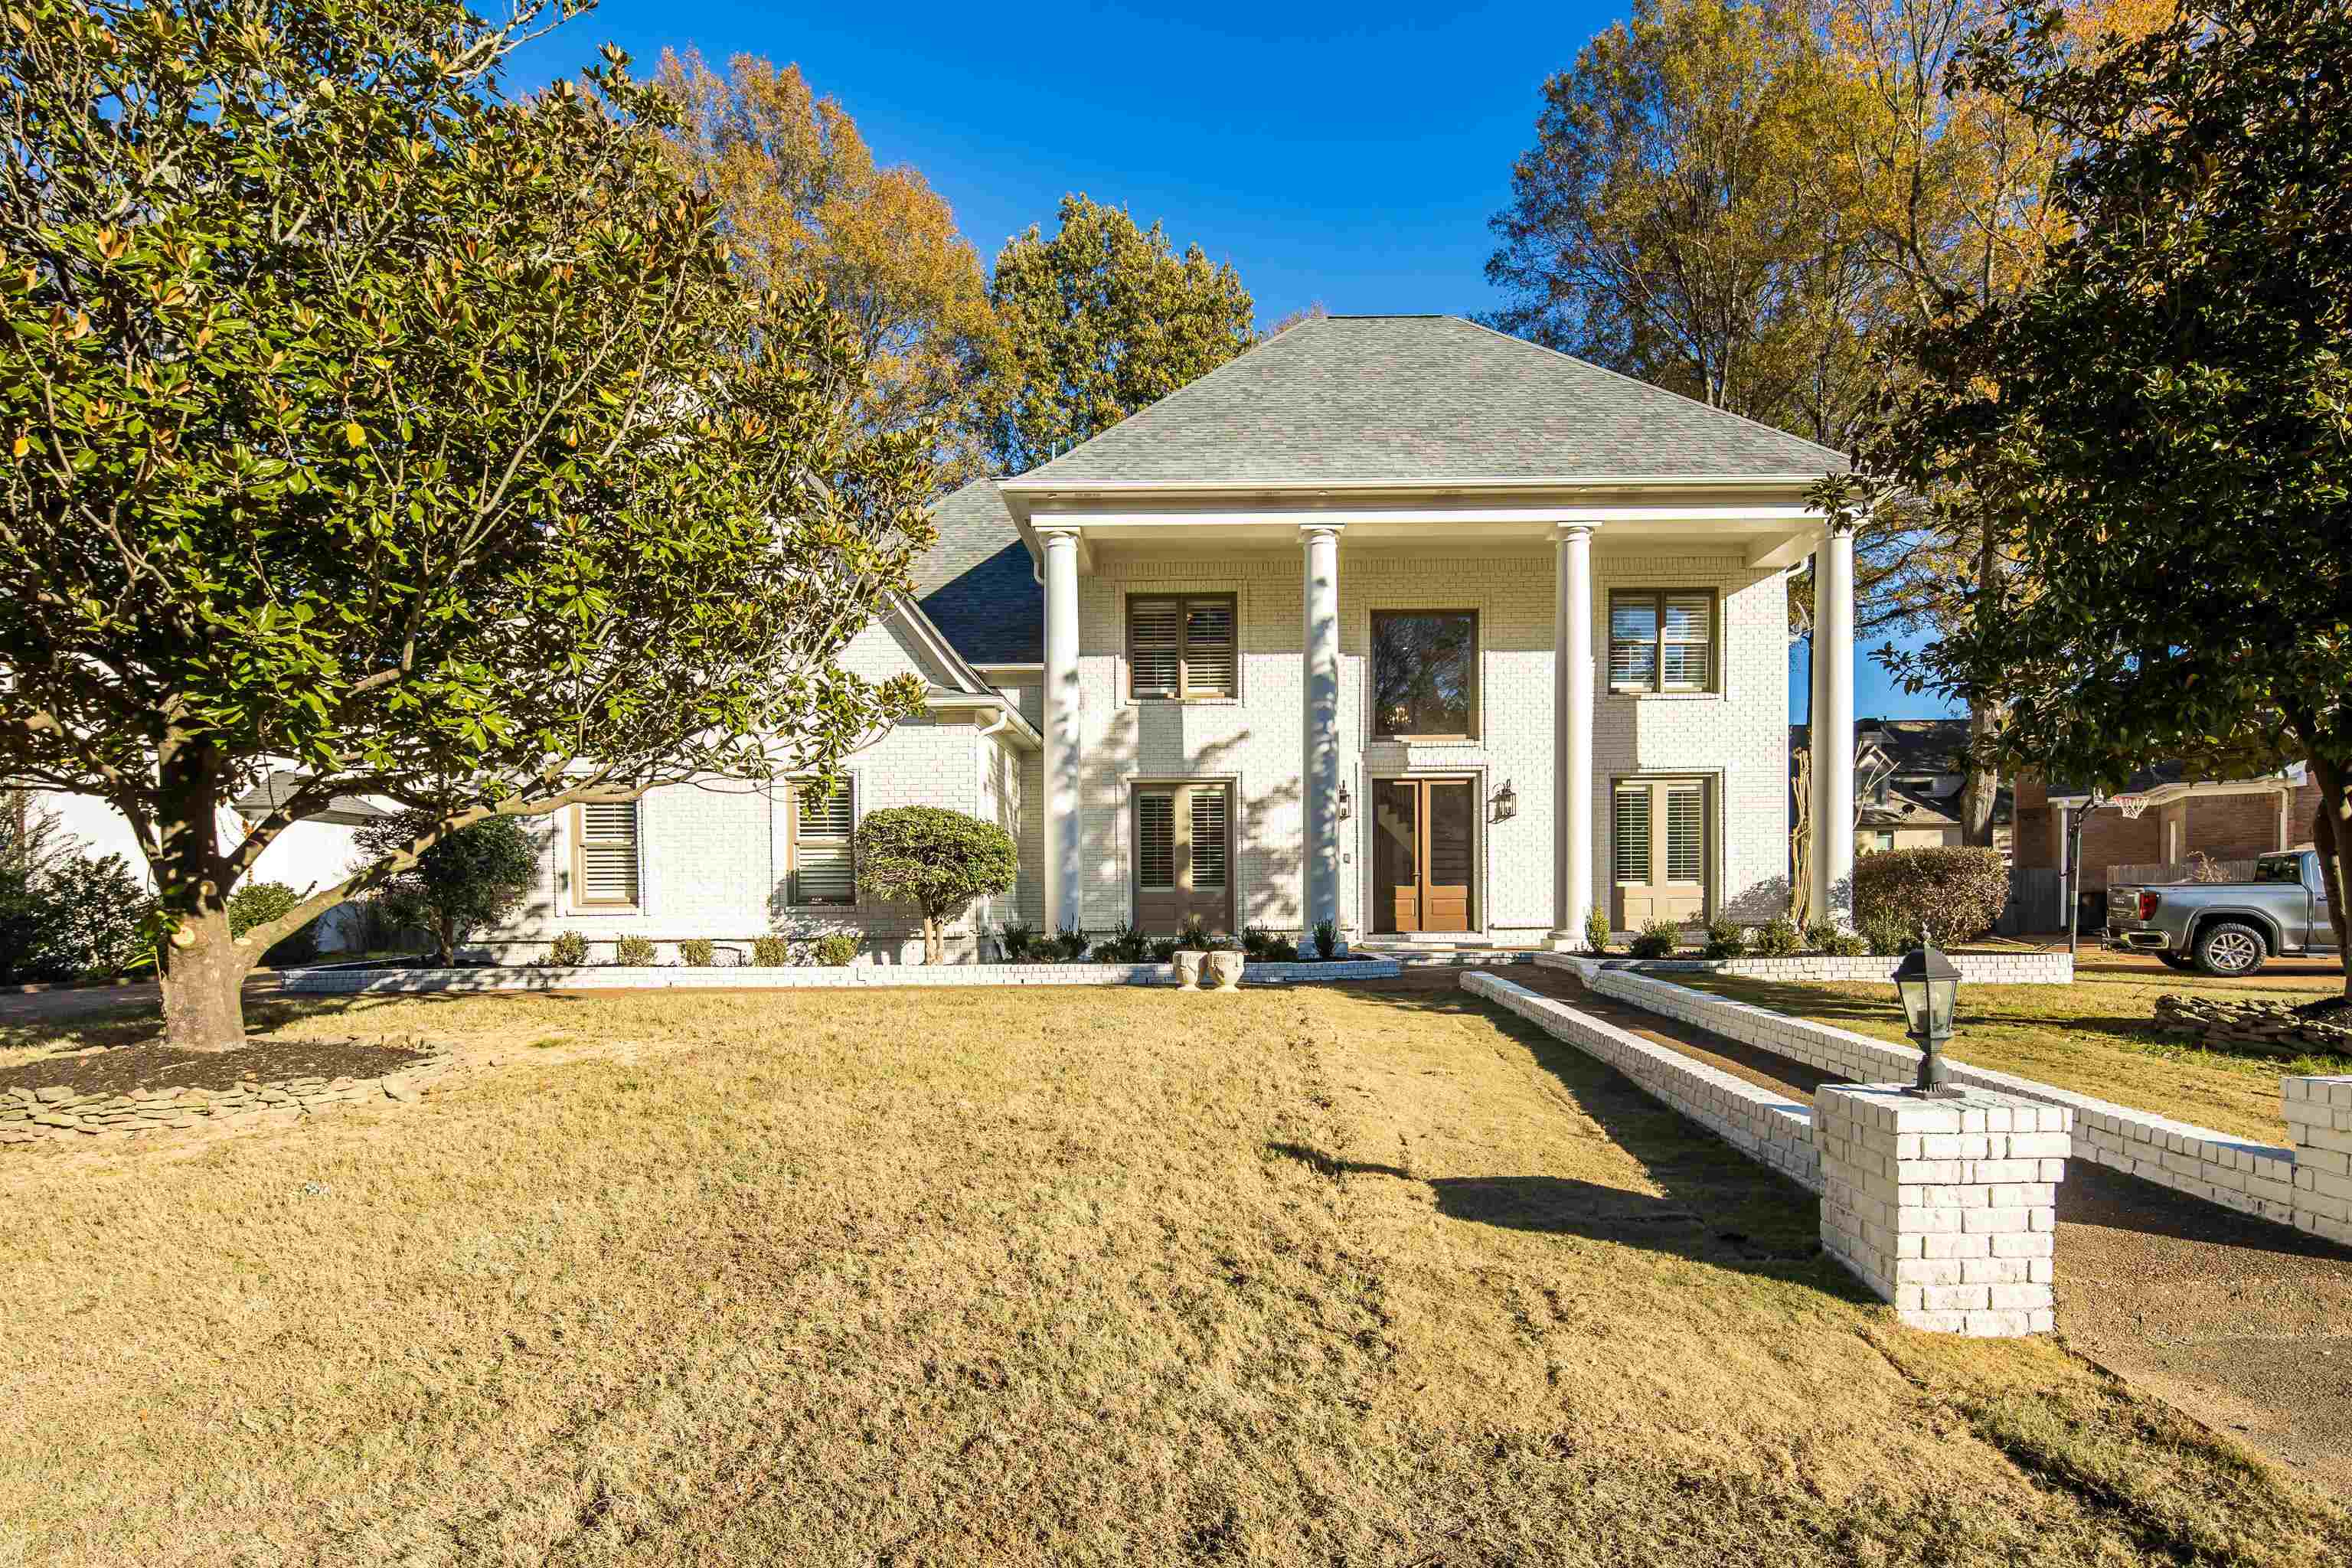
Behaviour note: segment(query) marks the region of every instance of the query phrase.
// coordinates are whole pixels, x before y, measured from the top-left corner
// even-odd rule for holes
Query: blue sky
[[[1529,144],[1541,82],[1629,5],[1589,3],[1327,6],[1056,5],[1024,16],[1016,7],[927,5],[790,6],[698,0],[610,0],[519,54],[509,85],[532,88],[591,61],[600,42],[615,41],[649,71],[664,47],[697,46],[716,63],[739,51],[799,63],[815,90],[839,99],[882,162],[912,163],[951,205],[962,231],[988,262],[1008,237],[1051,218],[1067,191],[1120,205],[1238,268],[1264,325],[1316,301],[1334,312],[1481,312],[1503,302],[1484,279],[1488,217],[1508,200],[1511,163]],[[1943,710],[1930,699],[1904,697],[1868,658],[1858,660],[1857,713],[1912,717]],[[1803,710],[1801,657],[1792,673],[1792,700]]]

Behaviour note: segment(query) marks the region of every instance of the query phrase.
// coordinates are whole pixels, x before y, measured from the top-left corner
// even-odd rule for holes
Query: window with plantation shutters
[[[1139,884],[1144,890],[1159,892],[1171,891],[1176,888],[1174,795],[1154,792],[1139,795],[1137,802],[1139,846]]]
[[[1646,785],[1619,789],[1614,793],[1613,828],[1613,877],[1621,884],[1644,884],[1649,880],[1651,865],[1651,793]]]
[[[829,795],[816,795],[794,790],[791,837],[790,900],[793,905],[845,906],[856,903],[852,836],[855,823],[854,799],[855,780],[842,780]]]
[[[1233,595],[1136,595],[1128,601],[1128,637],[1132,699],[1231,698],[1237,692],[1236,599]]]
[[[1717,595],[1711,590],[1618,590],[1610,595],[1608,678],[1612,690],[1639,692],[1685,692],[1716,690]]]
[[[1667,880],[1676,883],[1697,883],[1703,881],[1704,856],[1704,785],[1696,783],[1671,784],[1666,789]]]
[[[1233,795],[1229,784],[1138,784],[1133,794],[1135,847],[1135,924],[1153,935],[1173,935],[1195,919],[1213,933],[1232,931]]]
[[[634,908],[639,900],[639,807],[636,802],[583,804],[576,808],[574,826],[573,897],[575,905],[582,908]]]
[[[1227,886],[1229,848],[1227,826],[1227,792],[1220,788],[1190,791],[1192,887],[1199,890],[1222,890]]]

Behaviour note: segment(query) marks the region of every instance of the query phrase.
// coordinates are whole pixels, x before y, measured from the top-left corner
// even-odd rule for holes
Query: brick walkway
[[[2240,1215],[2088,1163],[2074,1163],[2060,1190],[2055,1263],[2059,1331],[2068,1347],[2216,1429],[2230,1433],[2309,1479],[2352,1497],[2352,1253],[2286,1227]],[[1585,990],[1570,973],[1521,964],[1502,976],[1692,1058],[1806,1101],[1829,1076],[1793,1061]]]

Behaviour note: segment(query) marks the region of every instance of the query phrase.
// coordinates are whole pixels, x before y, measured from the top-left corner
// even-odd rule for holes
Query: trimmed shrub
[[[628,936],[618,939],[615,945],[615,963],[622,966],[641,967],[654,966],[656,959],[656,951],[653,941],[638,936]]]
[[[1064,928],[1055,936],[1043,944],[1038,956],[1051,962],[1076,963],[1085,959],[1090,943],[1084,931],[1074,924]]]
[[[1097,962],[1136,963],[1144,962],[1150,950],[1150,941],[1146,934],[1131,923],[1124,923],[1115,929],[1111,934],[1096,944],[1094,955]]]
[[[226,906],[232,937],[241,937],[253,929],[283,917],[300,902],[300,897],[288,884],[273,881],[244,883],[231,894]]]
[[[1857,923],[1858,931],[1873,953],[1879,956],[1899,958],[1916,944],[1916,933],[1906,931],[1900,920],[1890,913],[1880,911],[1862,917]]]
[[[1710,959],[1729,959],[1743,956],[1747,943],[1747,932],[1744,927],[1727,918],[1719,917],[1709,922],[1706,929],[1708,938],[1704,955]]]
[[[967,814],[936,806],[890,807],[867,813],[853,836],[856,874],[862,890],[889,900],[913,904],[921,913],[927,966],[944,963],[942,928],[981,897],[1011,891],[1018,871],[1017,849],[1010,835],[1000,826]]]
[[[1789,916],[1784,914],[1777,917],[1754,932],[1753,950],[1756,955],[1763,957],[1786,957],[1794,955],[1800,951],[1801,941],[1796,925]]]
[[[1681,926],[1672,920],[1659,920],[1646,923],[1634,937],[1631,944],[1632,954],[1638,959],[1654,959],[1671,956],[1679,947],[1681,937]]]
[[[528,831],[511,816],[490,816],[446,834],[420,853],[414,863],[387,880],[380,895],[394,918],[431,931],[444,965],[454,962],[457,948],[470,931],[499,924],[520,907],[539,872],[539,852]],[[354,836],[362,858],[372,861],[398,853],[438,825],[439,814],[419,808],[367,823]]]
[[[1604,910],[1597,907],[1589,911],[1585,922],[1585,938],[1589,951],[1597,953],[1605,952],[1609,948],[1612,931],[1608,915]]]
[[[1812,921],[1806,923],[1801,931],[1804,948],[1819,952],[1826,952],[1838,934],[1839,929],[1834,923],[1827,921]]]
[[[567,931],[560,934],[551,942],[545,960],[547,964],[562,967],[577,967],[587,962],[588,945],[585,936],[576,931]]]
[[[1004,962],[1020,963],[1031,958],[1037,943],[1037,933],[1034,927],[1025,922],[1006,922],[998,934],[1000,950]]]
[[[69,853],[29,872],[21,866],[0,867],[0,977],[12,982],[49,982],[108,978],[153,963],[154,945],[149,920],[155,902],[120,857],[88,858]]]
[[[1336,921],[1327,919],[1318,921],[1313,929],[1313,942],[1318,955],[1321,960],[1329,961],[1335,958],[1337,951],[1338,929]]]
[[[1177,938],[1153,939],[1149,945],[1150,961],[1157,963],[1171,963],[1181,944]]]
[[[1299,952],[1295,942],[1286,935],[1273,935],[1268,939],[1264,951],[1258,957],[1264,962],[1276,963],[1294,963],[1299,960]]]
[[[1853,874],[1857,917],[1864,921],[1891,919],[1915,933],[1923,924],[1937,945],[1948,945],[1974,939],[1992,927],[2009,896],[2009,873],[1998,850],[1987,847],[1934,847],[1881,852],[1861,858]]]
[[[1858,931],[1837,930],[1830,932],[1826,940],[1820,944],[1820,951],[1826,955],[1840,957],[1856,957],[1868,956],[1873,949],[1868,939]]]
[[[863,944],[863,932],[852,931],[826,932],[815,938],[812,945],[815,963],[822,966],[842,967],[855,964]]]
[[[753,964],[761,967],[772,968],[787,966],[791,962],[791,942],[782,936],[769,935],[755,938],[752,942]]]
[[[687,965],[692,967],[711,967],[715,961],[715,944],[710,939],[688,939],[677,943],[680,959]]]

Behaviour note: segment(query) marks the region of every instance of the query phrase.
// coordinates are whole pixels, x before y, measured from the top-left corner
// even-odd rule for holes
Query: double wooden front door
[[[1474,779],[1384,779],[1372,783],[1375,930],[1385,932],[1465,932],[1475,929],[1474,886],[1476,792]]]
[[[1707,917],[1707,782],[1702,779],[1621,780],[1612,790],[1612,927],[1632,931],[1661,920],[1686,925]]]

